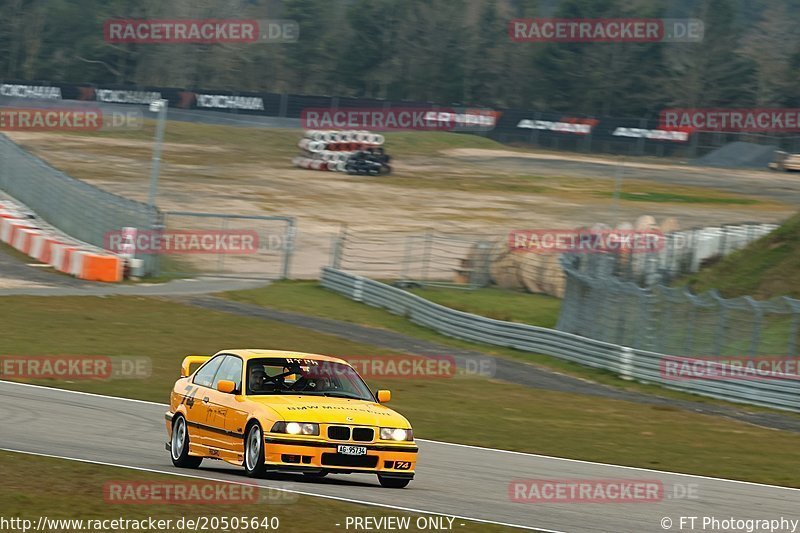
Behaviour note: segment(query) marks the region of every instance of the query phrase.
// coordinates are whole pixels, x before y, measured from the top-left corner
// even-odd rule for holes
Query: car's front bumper
[[[404,443],[379,443],[339,442],[299,439],[285,437],[265,436],[265,463],[270,470],[317,471],[324,470],[341,473],[379,473],[388,477],[413,478],[419,448],[412,442]],[[355,456],[336,453],[338,445],[363,446],[367,451],[366,455]]]

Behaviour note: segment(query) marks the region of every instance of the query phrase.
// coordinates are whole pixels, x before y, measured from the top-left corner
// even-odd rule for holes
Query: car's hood
[[[248,396],[249,400],[270,408],[286,421],[311,422],[330,424],[363,425],[369,426],[384,427],[411,428],[411,426],[405,418],[391,409],[376,402],[359,400],[318,396],[280,394],[282,395]]]

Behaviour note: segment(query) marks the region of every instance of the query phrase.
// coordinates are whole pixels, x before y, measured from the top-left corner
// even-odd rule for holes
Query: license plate
[[[348,455],[366,455],[367,451],[367,448],[363,446],[341,445],[337,445],[337,452],[341,454]]]

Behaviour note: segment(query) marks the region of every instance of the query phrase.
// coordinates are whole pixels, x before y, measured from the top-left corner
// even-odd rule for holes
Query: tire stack
[[[326,171],[345,172],[349,174],[368,175],[386,174],[390,172],[390,168],[388,164],[389,156],[384,153],[382,146],[385,140],[383,136],[365,131],[346,130],[342,131],[328,131],[312,130],[307,132],[297,145],[304,152],[293,159],[293,164],[298,167],[306,169]]]

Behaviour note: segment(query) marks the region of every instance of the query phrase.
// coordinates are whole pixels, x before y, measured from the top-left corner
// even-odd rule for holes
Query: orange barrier
[[[46,233],[36,227],[34,222],[28,219],[21,219],[12,211],[5,209],[5,205],[0,204],[0,241],[5,243],[41,262],[52,266],[58,271],[70,274],[79,278],[93,281],[118,282],[123,280],[124,260],[116,255],[99,253],[81,249],[78,245],[62,243],[57,237]]]
[[[115,282],[119,282],[123,280],[123,261],[118,257],[110,255],[102,255],[89,253],[84,255],[82,269],[81,273],[78,277],[82,279],[93,281]]]

